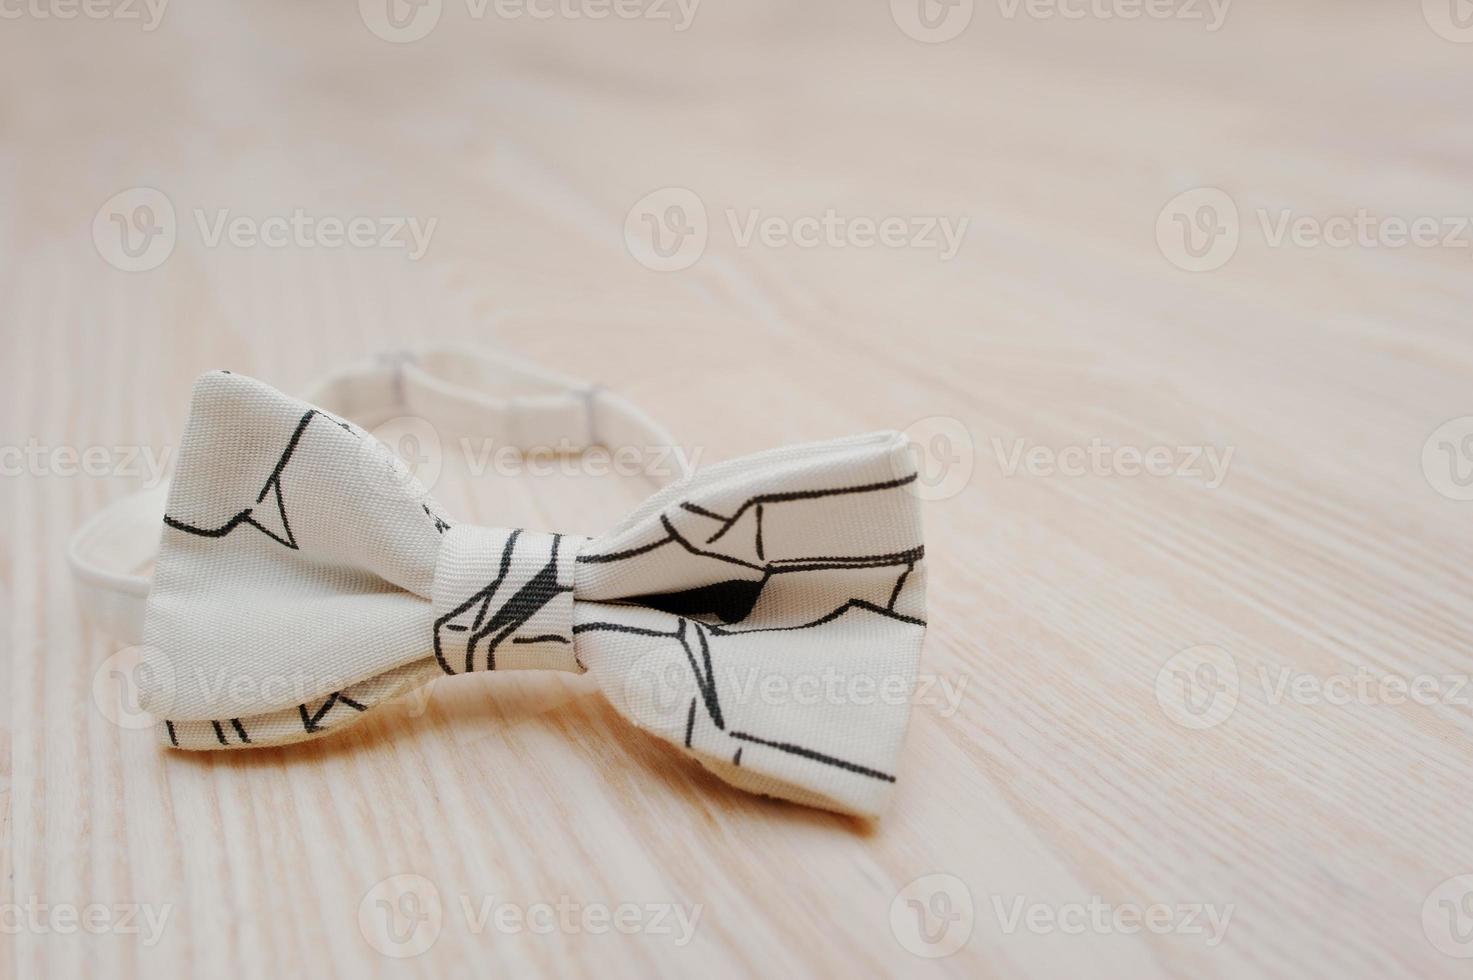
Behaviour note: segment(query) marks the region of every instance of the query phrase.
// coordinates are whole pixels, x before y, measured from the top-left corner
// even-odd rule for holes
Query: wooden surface
[[[154,31],[121,19],[7,19],[0,27],[0,445],[107,449],[116,467],[90,476],[32,463],[2,478],[4,642],[0,791],[0,962],[22,976],[579,975],[1467,976],[1473,897],[1453,876],[1473,873],[1470,671],[1470,504],[1437,489],[1464,428],[1422,450],[1441,423],[1473,414],[1473,249],[1270,244],[1258,215],[1473,215],[1473,46],[1440,35],[1417,3],[1240,2],[1215,32],[1189,19],[1049,19],[979,2],[961,36],[936,44],[909,37],[885,3],[702,4],[692,20],[472,17],[455,1],[422,41],[388,43],[346,2],[170,5]],[[503,347],[618,387],[712,460],[786,442],[889,427],[970,437],[925,445],[973,472],[959,492],[926,504],[931,620],[922,668],[962,694],[916,707],[893,810],[875,826],[740,794],[623,724],[581,678],[463,677],[329,742],[258,753],[183,757],[110,720],[93,676],[120,647],[84,624],[69,588],[62,543],[97,506],[149,481],[111,447],[172,448],[193,375],[223,365],[295,391],[354,353],[441,340]],[[472,477],[451,451],[436,494],[463,519],[595,533],[640,498],[638,481]],[[411,216],[437,222],[428,251],[207,245],[193,215]],[[842,216],[967,219],[960,249],[739,243],[726,212],[791,220]],[[476,929],[485,902],[702,907],[694,934]],[[177,247],[156,269],[120,272],[93,241],[94,216],[112,196],[138,186],[162,190],[176,210]],[[708,215],[705,252],[686,270],[658,272],[637,261],[641,198],[671,186],[695,193]],[[418,957],[385,957],[372,944],[377,882],[404,873],[432,882],[442,902],[434,943]],[[1241,214],[1239,247],[1218,269],[1194,272],[1169,201],[1197,187],[1221,188]],[[1225,479],[1048,470],[1100,446],[1231,451]],[[75,931],[26,909],[94,904],[169,911],[162,934]],[[1385,678],[1433,678],[1431,704],[1397,698]],[[1168,931],[1133,930],[1131,912],[1161,903]],[[429,914],[388,887],[391,911]]]

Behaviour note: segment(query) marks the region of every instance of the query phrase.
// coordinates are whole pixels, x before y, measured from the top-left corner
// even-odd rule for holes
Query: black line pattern
[[[692,502],[685,501],[675,505],[680,509],[721,522],[722,526],[707,539],[706,545],[722,538],[749,508],[759,508],[765,504],[887,490],[907,485],[917,480],[917,472],[896,479],[865,484],[822,489],[778,492],[755,495],[749,498],[728,518]],[[583,563],[605,563],[621,561],[647,553],[672,542],[678,543],[689,552],[762,571],[766,566],[745,561],[732,556],[699,548],[681,536],[667,517],[662,514],[660,519],[667,536],[649,543],[616,552],[600,554],[580,554],[576,560]],[[857,560],[851,558],[805,559],[806,561],[850,562]],[[761,531],[759,514],[756,536],[760,543]],[[758,555],[762,559],[762,545],[757,543]]]
[[[894,783],[896,776],[849,762],[793,744],[766,740],[743,732],[732,732],[730,737],[770,747],[786,753],[796,755],[872,778]]]
[[[829,568],[873,567],[882,565],[905,564],[923,558],[924,546],[893,553],[858,556],[822,556],[782,559],[761,563],[750,562],[732,555],[723,554],[699,547],[680,534],[665,515],[661,515],[661,522],[666,532],[666,536],[653,542],[618,552],[594,555],[579,555],[576,560],[585,563],[606,563],[622,561],[641,555],[673,542],[693,554],[722,561],[752,570],[776,573],[819,570]]]
[[[253,504],[242,509],[224,523],[214,527],[202,527],[166,514],[163,520],[166,526],[197,536],[209,538],[221,538],[229,536],[240,525],[251,526],[291,550],[300,550],[291,526],[282,486],[283,473],[296,451],[303,435],[314,418],[322,417],[362,441],[363,437],[351,424],[318,409],[308,409],[298,422],[286,446],[278,458],[269,476],[258,493]],[[256,518],[257,510],[270,493],[282,531],[278,533]],[[421,504],[424,513],[432,519],[438,532],[442,533],[452,526],[430,510],[427,504]]]
[[[910,574],[924,557],[924,545],[892,553],[851,556],[822,555],[768,560],[763,534],[764,509],[769,504],[894,489],[915,481],[916,472],[895,479],[833,488],[760,494],[749,498],[727,517],[688,500],[675,505],[680,509],[721,523],[703,544],[709,545],[724,537],[748,510],[754,511],[754,546],[757,562],[710,550],[682,535],[665,513],[659,518],[666,535],[654,541],[616,552],[578,555],[577,561],[595,565],[631,560],[673,543],[688,552],[760,573],[759,578],[737,578],[679,592],[632,597],[624,601],[678,615],[677,628],[669,632],[611,622],[589,622],[574,626],[574,632],[605,631],[674,638],[680,643],[699,692],[690,702],[684,734],[684,747],[692,749],[698,700],[702,703],[707,718],[718,731],[726,730],[711,663],[711,643],[715,638],[751,632],[798,631],[820,627],[853,610],[862,610],[924,629],[925,620],[901,613],[895,607]],[[811,621],[788,626],[733,628],[751,613],[762,591],[774,575],[837,569],[892,567],[903,567],[884,606],[853,596]],[[728,732],[729,736],[874,779],[895,782],[893,775],[796,744],[766,739],[744,732]],[[706,614],[717,617],[722,624],[704,623],[687,617]],[[699,659],[688,636],[693,632],[700,648]],[[738,746],[732,762],[739,766],[742,750]]]
[[[902,591],[904,585],[908,577],[915,568],[915,562],[908,564],[904,572],[898,577],[888,603],[887,608],[892,611]]]
[[[726,623],[738,622],[750,615],[767,580],[765,574],[760,580],[732,579],[677,592],[640,595],[624,600],[631,604],[640,605],[679,615],[692,615],[707,614],[714,615]]]
[[[673,638],[680,643],[696,683],[698,694],[691,700],[686,723],[684,742],[686,748],[692,748],[697,701],[702,702],[707,717],[718,731],[727,731],[712,668],[711,647],[708,636],[730,635],[734,632],[757,632],[764,628],[731,631],[679,617],[675,631],[663,631],[611,622],[590,622],[574,625],[574,633],[601,631]],[[743,732],[727,732],[733,738],[762,745],[861,775],[895,783],[893,775],[791,743],[768,740]],[[835,619],[851,608],[861,608],[905,622],[921,625],[920,621],[894,613],[882,607],[856,600],[850,600],[820,619],[807,624],[766,629],[807,629]],[[699,664],[687,635],[687,626],[696,634],[701,652]]]
[[[443,534],[445,531],[450,529],[452,525],[431,511],[427,504],[421,504],[422,508],[427,516],[431,517],[435,525],[437,532]]]
[[[166,515],[164,521],[166,525],[201,537],[218,538],[227,536],[243,523],[252,526],[274,540],[293,550],[298,550],[298,545],[292,532],[286,510],[281,484],[283,471],[294,453],[307,426],[318,413],[314,408],[306,412],[297,425],[288,443],[256,497],[254,505],[244,508],[223,524],[213,528],[199,527]],[[260,505],[268,493],[272,493],[285,538],[254,519],[254,508]]]
[[[227,719],[239,740],[239,744],[248,745],[253,744],[240,718]],[[217,740],[222,747],[230,745],[225,729],[217,719],[210,722]],[[167,730],[172,744],[178,745],[177,734],[172,722],[166,721]]]
[[[851,609],[864,609],[898,621],[922,627],[926,625],[924,620],[899,613],[890,608],[881,607],[864,600],[850,598],[829,612],[809,622],[787,626],[755,627],[744,629],[733,629],[712,624],[709,628],[712,633],[719,635],[731,635],[743,633],[803,630],[821,626],[838,618]]]
[[[760,508],[762,504],[805,499],[814,499],[849,494],[879,491],[903,486],[917,479],[918,473],[912,473],[906,476],[887,481],[837,488],[776,492],[753,496],[743,503],[731,517],[719,518],[725,524],[708,538],[706,543],[710,544],[723,537],[748,509],[755,506]]]
[[[516,543],[523,531],[516,529],[508,535],[504,546],[498,573],[493,580],[458,606],[438,618],[434,625],[433,647],[438,663],[447,674],[454,674],[444,654],[441,631],[468,632],[464,672],[473,672],[477,646],[489,636],[486,646],[486,670],[495,670],[495,650],[543,607],[559,594],[572,591],[573,586],[558,584],[558,556],[562,534],[551,535],[550,555],[544,566],[493,612],[490,607],[509,572]],[[512,642],[532,643],[547,639],[559,642],[571,642],[564,637],[520,637]],[[472,625],[451,622],[479,604]]]
[[[306,703],[298,705],[299,714],[306,732],[312,734],[323,731],[324,727],[320,724],[335,704],[342,703],[360,712],[369,710],[366,706],[345,695],[340,691],[335,691],[330,694],[316,711],[309,714],[308,707]]]
[[[712,614],[728,626],[748,618],[773,575],[829,570],[844,570],[904,566],[884,611],[893,618],[924,627],[924,620],[900,614],[895,608],[909,571],[924,557],[924,545],[889,553],[845,556],[821,555],[768,559],[763,524],[766,507],[787,501],[807,500],[896,489],[916,481],[918,474],[913,472],[895,479],[820,489],[765,493],[751,496],[728,517],[688,500],[676,505],[680,509],[721,523],[706,539],[706,546],[726,535],[748,509],[754,511],[753,545],[757,563],[695,544],[675,526],[666,513],[659,517],[666,536],[649,544],[602,556],[579,556],[579,560],[622,561],[674,542],[691,554],[719,560],[760,575],[759,579],[738,578],[678,593],[634,597],[626,601],[684,615]],[[762,629],[791,629],[822,625],[856,606],[878,611],[874,604],[856,597],[802,627],[766,627]],[[715,626],[713,633],[738,631]]]

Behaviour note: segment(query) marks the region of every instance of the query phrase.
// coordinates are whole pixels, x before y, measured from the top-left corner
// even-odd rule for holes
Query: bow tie
[[[607,392],[459,351],[357,367],[327,380],[308,403],[229,371],[205,374],[195,384],[142,619],[141,705],[158,719],[161,740],[180,749],[234,749],[285,744],[330,734],[406,692],[444,674],[530,669],[587,672],[619,713],[742,789],[844,812],[876,815],[892,792],[924,630],[924,563],[914,461],[903,435],[881,433],[768,451],[704,468],[661,489],[614,528],[596,537],[464,524],[446,513],[395,456],[362,427],[392,415],[417,415],[459,432],[473,426],[519,446],[668,445],[668,439],[641,412]],[[84,528],[74,549],[86,603],[106,605],[121,589],[89,565],[88,543],[117,537],[104,526]],[[499,400],[482,393],[495,387],[523,392]]]

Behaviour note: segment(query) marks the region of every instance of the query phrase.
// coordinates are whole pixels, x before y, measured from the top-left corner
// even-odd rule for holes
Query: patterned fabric
[[[694,756],[717,776],[747,790],[865,816],[881,811],[893,787],[924,630],[925,571],[913,458],[902,435],[883,433],[781,449],[717,464],[667,486],[609,532],[594,538],[460,524],[445,513],[396,458],[358,425],[243,376],[217,371],[197,381],[170,493],[144,623],[143,707],[160,719],[160,738],[181,749],[230,749],[281,744],[323,736],[432,678],[480,670],[549,669],[589,673],[622,716]]]

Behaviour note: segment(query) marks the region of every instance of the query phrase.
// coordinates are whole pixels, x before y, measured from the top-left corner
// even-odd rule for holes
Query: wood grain
[[[1470,503],[1443,495],[1423,467],[1423,446],[1443,422],[1473,415],[1472,248],[1270,244],[1260,215],[1465,218],[1473,212],[1473,46],[1439,36],[1417,4],[1239,1],[1216,32],[1185,18],[1040,17],[1007,3],[977,4],[962,35],[936,45],[909,38],[885,4],[700,4],[686,31],[651,17],[474,17],[456,0],[422,41],[387,43],[345,2],[200,3],[169,5],[155,31],[124,19],[10,17],[0,30],[0,430],[5,666],[0,711],[0,964],[17,976],[521,975],[1462,976],[1472,955],[1473,899],[1444,880],[1473,872],[1470,653]],[[874,825],[742,795],[622,723],[581,678],[462,677],[319,745],[186,757],[111,722],[94,700],[94,674],[119,647],[80,618],[61,553],[68,533],[101,504],[148,482],[113,447],[173,448],[192,376],[225,365],[293,391],[358,353],[434,341],[508,349],[620,389],[712,460],[787,442],[949,418],[966,486],[926,505],[931,620],[922,669],[962,695],[917,706],[893,812]],[[596,533],[641,498],[640,480],[475,476],[450,445],[436,495],[463,519]],[[409,217],[437,222],[423,259],[393,249],[209,245],[195,215],[291,215]],[[753,210],[785,225],[832,210],[842,217],[967,220],[955,258],[930,247],[740,244]],[[701,907],[694,934],[479,928],[482,902]],[[111,196],[134,186],[161,190],[176,208],[177,245],[158,268],[120,272],[92,242],[93,216]],[[625,247],[625,218],[647,193],[687,188],[707,213],[707,247],[687,270],[653,272]],[[1241,217],[1238,251],[1214,271],[1185,272],[1157,237],[1158,215],[1183,191],[1221,188]],[[438,937],[422,955],[397,960],[374,949],[358,917],[376,882],[419,874],[439,891]],[[1031,470],[1025,453],[1056,462],[1095,446],[1230,451],[1225,478]],[[93,904],[170,909],[159,939],[22,922],[30,909]],[[947,958],[918,957],[910,881],[947,874],[965,943]],[[1205,645],[1236,670],[1236,707],[1209,728],[1175,696],[1231,690],[1223,671],[1183,687]],[[106,473],[67,476],[52,453],[15,467],[25,446],[108,449]],[[1385,678],[1433,680],[1432,704],[1388,695]],[[1167,908],[1168,930],[1130,929],[1130,909]],[[1194,905],[1230,915],[1220,937],[1185,917]]]

